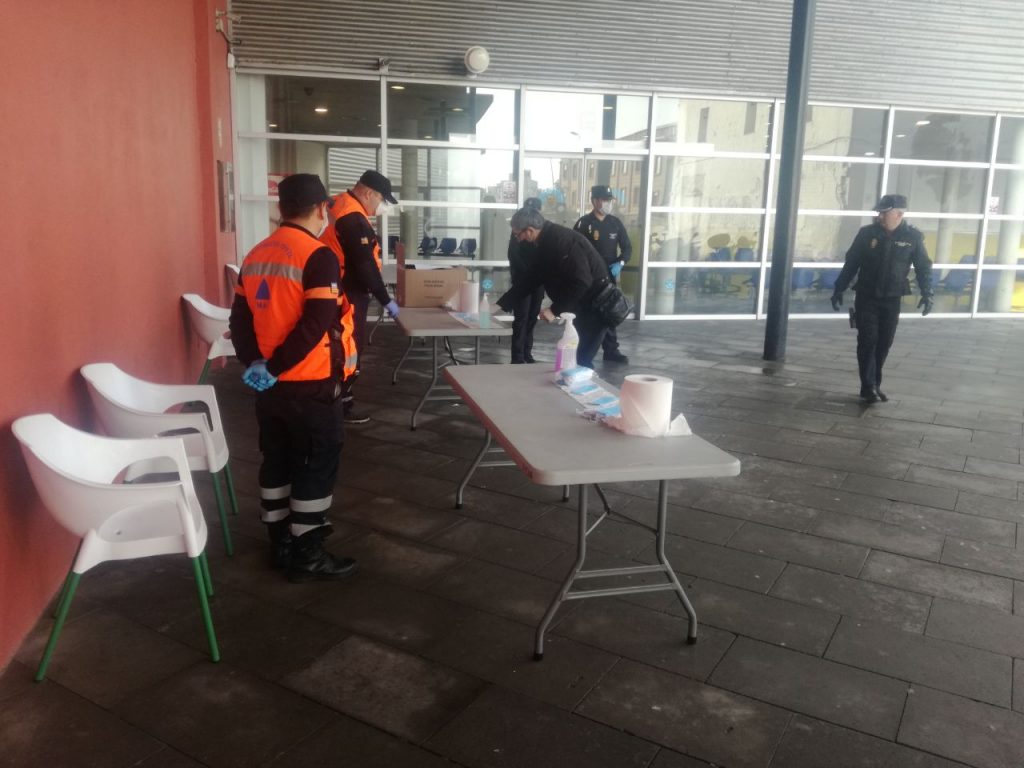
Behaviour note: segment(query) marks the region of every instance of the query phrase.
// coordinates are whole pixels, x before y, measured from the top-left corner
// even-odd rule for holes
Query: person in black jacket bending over
[[[513,306],[513,317],[511,344],[511,363],[515,364],[532,363],[536,362],[532,356],[533,334],[538,318],[544,293],[543,288],[539,286]],[[508,250],[508,258],[512,283],[519,281],[530,271],[536,258],[536,244],[518,240],[514,235],[510,235]],[[539,198],[534,197],[524,200],[524,207],[540,211],[542,203]]]
[[[592,186],[591,195],[592,211],[579,219],[573,228],[588,239],[607,264],[608,274],[612,282],[617,284],[619,276],[625,263],[629,262],[632,252],[632,247],[625,227],[621,220],[612,214],[614,196],[610,187],[603,185]],[[602,343],[603,359],[607,362],[628,364],[629,358],[620,351],[615,328],[609,328]]]
[[[893,341],[899,318],[902,297],[911,293],[908,276],[912,264],[921,295],[918,305],[925,317],[933,308],[931,273],[932,264],[925,249],[922,232],[904,221],[907,204],[906,196],[890,193],[882,197],[874,209],[878,214],[874,223],[860,229],[846,255],[844,267],[836,280],[831,301],[834,311],[840,311],[844,292],[856,274],[855,320],[858,331],[857,354],[861,385],[860,397],[869,404],[889,399],[880,389],[883,365]]]
[[[592,368],[594,355],[601,346],[607,327],[592,308],[591,303],[595,295],[609,279],[606,263],[582,235],[568,228],[545,220],[538,210],[523,207],[515,213],[510,222],[512,234],[518,241],[535,244],[536,258],[530,270],[513,283],[509,291],[497,300],[500,307],[508,312],[541,285],[552,301],[551,306],[540,311],[540,317],[549,323],[564,312],[573,313],[579,340],[576,356],[577,364]]]

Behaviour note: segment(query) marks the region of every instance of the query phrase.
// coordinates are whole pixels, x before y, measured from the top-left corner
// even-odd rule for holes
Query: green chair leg
[[[63,584],[52,616],[55,620],[63,605],[67,595],[68,583],[68,578],[66,578]],[[82,545],[80,541],[76,551],[75,557],[72,561],[72,568],[77,559],[78,554],[80,551]],[[69,568],[69,574],[71,572]]]
[[[238,504],[230,468],[230,459],[225,464],[223,471],[225,475],[226,482],[233,515],[237,516],[239,513]]]
[[[214,591],[207,557],[205,550],[199,555],[199,558],[204,578],[204,582],[206,593],[208,597],[213,597]]]
[[[224,504],[223,493],[220,486],[219,477],[219,473],[215,472],[211,472],[211,478],[215,494],[219,517],[221,522],[226,554],[229,556],[233,556],[233,547]]]
[[[220,654],[213,626],[212,619],[207,598],[207,590],[204,584],[205,579],[199,557],[191,559],[196,580],[201,612],[203,619],[211,654],[212,662],[219,662]]]
[[[197,383],[201,384],[205,383],[206,377],[210,368],[211,364],[211,360],[208,358],[205,363]]]
[[[73,571],[69,571],[63,590],[55,622],[34,680],[38,683],[44,679],[53,652],[67,616],[73,597],[81,576]]]

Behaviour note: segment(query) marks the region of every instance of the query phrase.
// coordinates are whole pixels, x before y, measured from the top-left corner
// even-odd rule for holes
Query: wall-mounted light
[[[486,71],[489,66],[490,60],[489,52],[481,46],[472,46],[465,51],[464,60],[464,64],[469,76],[474,77]]]

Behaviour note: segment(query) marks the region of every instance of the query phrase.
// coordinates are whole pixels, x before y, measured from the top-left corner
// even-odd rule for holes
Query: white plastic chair
[[[221,659],[207,599],[214,594],[206,556],[207,529],[188,469],[188,461],[181,438],[117,439],[97,436],[74,429],[50,414],[38,414],[16,419],[12,431],[20,443],[32,480],[46,508],[61,525],[82,539],[59,598],[55,622],[34,680],[43,680],[82,573],[103,562],[178,553],[184,553],[191,559],[198,588],[199,602],[213,662]],[[128,484],[122,482],[126,468],[134,463],[161,459],[177,467],[178,479],[171,482]]]
[[[233,514],[238,514],[238,507],[229,464],[229,453],[214,389],[211,385],[167,385],[148,382],[131,376],[111,363],[95,363],[81,367],[102,431],[114,437],[136,438],[175,435],[183,439],[190,469],[196,471],[205,470],[210,472],[223,534],[225,549],[229,556],[234,553],[219,479],[220,472],[224,473]],[[167,468],[150,463],[136,468],[131,476],[137,476],[147,471],[163,471]],[[181,412],[180,407],[187,403],[202,403],[207,412]]]
[[[188,293],[181,296],[187,306],[192,328],[211,347],[198,381],[201,385],[207,376],[212,360],[223,357],[230,357],[236,355],[230,338],[229,329],[230,308],[221,307],[210,303],[197,294]]]
[[[224,266],[224,275],[226,288],[229,299],[229,305],[233,300],[240,273],[240,268],[237,264],[226,263]]]

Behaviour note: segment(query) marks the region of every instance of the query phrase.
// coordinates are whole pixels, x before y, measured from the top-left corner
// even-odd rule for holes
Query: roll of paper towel
[[[477,314],[479,310],[479,282],[466,281],[461,284],[458,296],[459,298],[459,311],[463,313],[472,314]]]
[[[653,436],[659,436],[667,433],[671,419],[673,380],[667,377],[643,374],[634,374],[625,376],[620,392],[621,415],[623,431],[633,434],[649,434]]]

